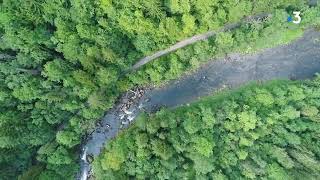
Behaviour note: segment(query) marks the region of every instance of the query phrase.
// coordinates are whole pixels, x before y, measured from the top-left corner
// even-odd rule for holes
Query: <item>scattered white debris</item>
[[[123,125],[127,125],[129,123],[126,121],[122,121],[121,124]]]
[[[86,161],[87,151],[87,147],[84,147],[83,149],[83,153],[81,157],[81,161],[82,160],[86,162],[87,160]]]
[[[81,175],[81,180],[87,180],[88,174],[87,170],[84,170],[82,176]]]
[[[128,116],[129,123],[130,122],[133,120],[134,120],[135,117],[133,116]]]
[[[122,114],[120,116],[120,120],[122,120],[125,116],[126,115]]]
[[[132,111],[127,111],[129,110],[124,109],[124,113],[129,115],[133,113]]]

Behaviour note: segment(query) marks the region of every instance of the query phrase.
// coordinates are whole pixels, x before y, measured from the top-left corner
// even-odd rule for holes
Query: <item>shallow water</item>
[[[304,36],[291,44],[279,47],[269,49],[253,55],[246,55],[232,54],[225,58],[220,59],[208,62],[195,72],[178,80],[172,81],[164,87],[147,91],[140,101],[130,107],[131,117],[138,115],[142,108],[149,111],[156,106],[161,106],[174,107],[194,101],[201,97],[206,96],[217,90],[227,87],[233,88],[252,81],[279,79],[303,79],[313,77],[316,72],[320,72],[320,32],[310,30],[306,32]],[[90,169],[90,164],[86,159],[84,153],[89,155],[96,156],[100,154],[101,150],[108,141],[117,135],[120,130],[121,122],[119,114],[119,107],[117,106],[108,112],[101,122],[101,126],[98,126],[96,130],[91,134],[83,146],[84,152],[81,156],[81,173],[80,177],[84,178]]]
[[[291,44],[269,49],[254,55],[248,55],[232,54],[227,58],[211,61],[203,66],[195,72],[177,81],[173,81],[163,88],[152,90],[144,95],[151,100],[145,105],[148,107],[158,105],[172,107],[194,101],[201,97],[211,94],[215,91],[225,87],[236,87],[251,81],[279,79],[300,79],[311,78],[315,73],[320,71],[320,32],[307,31],[304,36]]]

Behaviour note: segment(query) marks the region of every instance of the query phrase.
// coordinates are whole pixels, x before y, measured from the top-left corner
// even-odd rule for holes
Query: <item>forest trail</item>
[[[225,25],[224,27],[219,30],[215,31],[209,31],[202,34],[195,35],[191,37],[181,41],[173,45],[166,49],[158,51],[151,55],[140,59],[131,69],[132,70],[136,70],[140,68],[142,66],[162,56],[164,56],[179,49],[200,41],[205,40],[219,33],[234,29],[240,27],[242,23],[247,22],[245,23],[258,20],[270,17],[273,15],[268,13],[264,13],[258,15],[245,17],[243,20],[236,23],[230,24]]]
[[[103,147],[121,131],[123,123],[129,123],[125,126],[129,126],[135,119],[141,111],[145,111],[149,112],[154,110],[155,108],[165,106],[171,108],[196,101],[200,98],[211,94],[224,88],[235,88],[241,85],[254,81],[263,81],[277,79],[302,79],[311,78],[315,73],[320,71],[320,44],[315,39],[320,38],[320,31],[308,30],[303,37],[287,45],[271,48],[255,54],[241,55],[235,53],[228,55],[228,58],[221,58],[214,61],[210,61],[194,72],[178,80],[173,80],[164,87],[147,90],[141,98],[130,106],[128,115],[133,119],[124,118],[119,112],[122,104],[118,104],[106,114],[92,134],[90,134],[82,146],[84,150],[83,154],[95,157],[99,155]],[[85,161],[81,161],[81,175],[88,174],[91,168],[90,162]]]

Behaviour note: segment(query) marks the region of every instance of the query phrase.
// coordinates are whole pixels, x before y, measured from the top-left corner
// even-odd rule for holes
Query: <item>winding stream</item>
[[[83,146],[83,152],[81,155],[81,173],[77,178],[86,180],[90,170],[90,163],[87,159],[88,155],[95,157],[100,154],[101,150],[108,141],[116,136],[119,131],[121,126],[125,127],[129,125],[139,113],[143,109],[147,111],[151,111],[155,107],[163,106],[174,107],[194,101],[215,91],[226,87],[233,88],[251,81],[255,81],[277,79],[300,79],[311,78],[315,73],[320,71],[320,33],[313,30],[308,30],[303,37],[290,44],[265,50],[257,54],[249,55],[232,54],[227,57],[208,62],[195,72],[180,79],[170,82],[167,86],[161,88],[148,90],[138,102],[132,104],[126,112],[121,111],[121,104],[110,110],[102,120],[101,123],[89,137]]]

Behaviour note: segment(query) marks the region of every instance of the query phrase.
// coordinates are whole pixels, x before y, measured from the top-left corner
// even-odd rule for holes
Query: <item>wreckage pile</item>
[[[128,126],[134,119],[137,114],[137,110],[143,109],[143,105],[138,103],[142,97],[147,89],[145,88],[137,87],[139,88],[132,89],[126,92],[119,100],[113,111],[115,111],[116,117],[121,121],[121,125],[120,128],[123,128]],[[95,130],[97,133],[106,132],[109,128],[113,128],[110,124],[104,123],[100,121],[97,125],[100,127]],[[91,135],[94,131],[90,134]]]
[[[119,100],[114,108],[108,112],[113,112],[116,118],[114,120],[116,121],[106,121],[103,119],[97,123],[96,129],[89,134],[87,141],[89,141],[93,138],[102,142],[101,145],[98,145],[100,149],[103,145],[104,141],[105,140],[101,141],[101,137],[105,136],[109,136],[114,137],[118,130],[112,132],[109,130],[121,129],[127,127],[134,119],[137,114],[138,114],[139,110],[143,108],[143,104],[139,104],[147,88],[136,88],[126,92]],[[94,158],[92,152],[87,152],[88,147],[84,144],[80,158],[81,158],[81,172],[77,175],[77,179],[84,180],[89,179],[93,179],[92,169],[90,166]],[[98,144],[92,143],[96,146]],[[120,128],[119,126],[120,123]]]
[[[139,101],[143,96],[146,90],[147,89],[139,87],[132,90],[130,90],[122,97],[120,102],[117,108],[117,114],[121,122],[121,124],[120,128],[127,127],[134,119],[137,114],[136,111],[142,108],[143,106],[137,102],[139,102]]]

